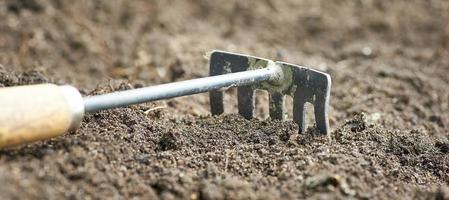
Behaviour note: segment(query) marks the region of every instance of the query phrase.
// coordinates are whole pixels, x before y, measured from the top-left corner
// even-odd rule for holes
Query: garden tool
[[[223,90],[237,86],[239,114],[248,119],[254,118],[255,100],[255,90],[265,90],[269,92],[269,114],[272,119],[283,120],[285,115],[284,106],[284,95],[293,96],[293,121],[299,125],[299,132],[304,133],[307,126],[305,116],[305,103],[309,102],[314,105],[316,127],[319,133],[325,135],[329,134],[328,108],[331,84],[331,80],[328,74],[304,67],[283,62],[276,62],[262,58],[216,50],[208,53],[210,76],[202,78],[103,94],[99,95],[82,97],[79,91],[73,87],[68,85],[59,86],[52,84],[45,84],[0,88],[0,148],[9,147],[44,139],[55,137],[78,128],[86,112],[93,112],[152,101],[206,92],[210,90],[210,98],[211,112],[214,116],[224,113]]]

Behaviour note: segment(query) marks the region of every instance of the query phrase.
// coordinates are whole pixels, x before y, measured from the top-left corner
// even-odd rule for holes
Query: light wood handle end
[[[41,84],[39,85],[22,86],[14,87],[0,88],[0,148],[11,147],[34,141],[50,138],[61,135],[69,130],[77,127],[81,122],[84,112],[84,107],[81,95],[76,89],[70,86],[59,86],[52,84]]]

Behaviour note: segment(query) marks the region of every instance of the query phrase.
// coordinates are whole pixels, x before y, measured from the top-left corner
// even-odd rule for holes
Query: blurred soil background
[[[290,121],[282,122],[268,119],[267,93],[258,92],[258,119],[246,120],[237,115],[210,116],[208,94],[203,94],[88,114],[79,129],[64,136],[14,149],[0,150],[0,198],[5,199],[212,199],[436,199],[449,199],[449,13],[449,0],[395,0],[391,1],[359,0],[326,1],[322,0],[249,1],[229,0],[144,1],[106,0],[89,1],[35,0],[0,0],[0,87],[49,82],[75,85],[85,96],[207,76],[208,72],[206,53],[214,49],[243,53],[297,64],[328,72],[332,78],[330,121],[332,129],[331,137],[317,137],[312,126],[305,135],[298,135],[296,125]],[[230,90],[226,97],[227,113],[236,113],[235,90]]]

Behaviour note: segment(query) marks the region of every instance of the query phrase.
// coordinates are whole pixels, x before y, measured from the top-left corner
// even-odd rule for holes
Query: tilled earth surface
[[[375,1],[368,0],[319,1],[241,1],[235,0],[199,1],[116,1],[0,0],[0,87],[47,82],[76,85],[85,96],[199,77],[207,76],[207,62],[202,55],[213,49],[234,51],[298,64],[328,72],[333,80],[330,117],[332,130],[330,137],[318,137],[312,125],[305,134],[298,134],[297,126],[290,121],[273,121],[267,118],[267,96],[260,92],[257,101],[259,119],[247,120],[235,114],[209,116],[207,94],[203,94],[88,114],[78,130],[57,138],[12,149],[0,150],[0,199],[127,199],[131,198],[154,199],[296,199],[300,198],[323,199],[449,199],[449,167],[449,2],[442,0],[425,1],[417,0]],[[231,90],[226,98],[229,113],[235,113],[235,91]]]

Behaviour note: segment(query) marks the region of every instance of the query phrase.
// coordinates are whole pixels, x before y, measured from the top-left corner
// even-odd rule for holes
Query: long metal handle
[[[137,104],[152,101],[194,94],[201,93],[222,88],[247,85],[261,82],[269,80],[277,81],[282,70],[278,69],[277,66],[270,66],[266,68],[228,74],[208,77],[184,81],[177,82],[142,88],[94,96],[89,96],[84,98],[85,112],[93,112],[101,110],[120,107],[128,105]]]

